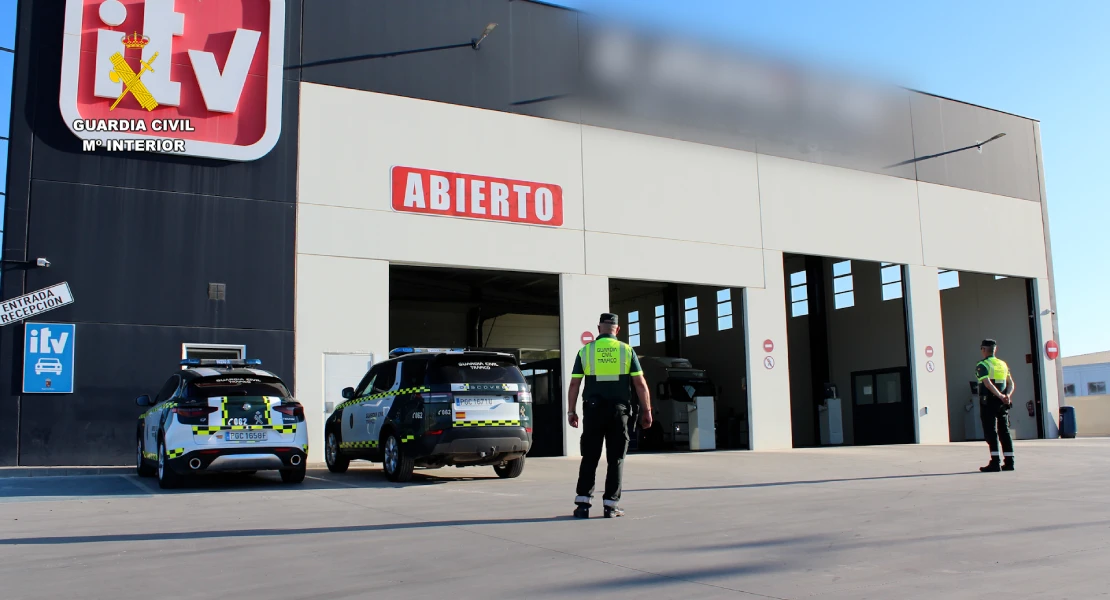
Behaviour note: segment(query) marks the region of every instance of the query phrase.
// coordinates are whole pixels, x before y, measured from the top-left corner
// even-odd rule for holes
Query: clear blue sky
[[[595,12],[627,11],[648,22],[668,25],[675,30],[766,49],[787,57],[819,62],[885,78],[898,84],[1041,120],[1041,125],[1063,354],[1070,355],[1110,349],[1110,321],[1105,307],[1110,303],[1110,270],[1104,262],[1110,255],[1110,187],[1105,176],[1104,146],[1110,142],[1110,3],[1101,0],[1048,2],[1028,0],[930,0],[926,2],[896,2],[873,0],[775,0],[559,0],[559,4]],[[6,137],[9,109],[11,59],[0,55],[0,134]],[[15,0],[0,0],[0,45],[11,47],[14,35]]]

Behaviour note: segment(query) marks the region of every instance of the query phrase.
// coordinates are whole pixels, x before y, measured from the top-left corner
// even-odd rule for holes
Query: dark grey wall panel
[[[151,154],[86,153],[62,120],[58,107],[63,13],[55,0],[20,1],[13,106],[9,192],[5,214],[4,259],[49,257],[52,268],[29,270],[8,264],[2,277],[4,299],[65,280],[71,284],[77,302],[36,320],[77,323],[76,390],[64,396],[21,396],[23,325],[0,327],[0,466],[18,464],[130,464],[133,459],[134,395],[152,391],[178,366],[183,342],[247,344],[248,353],[293,384],[293,301],[299,69],[284,70],[282,132],[276,147],[260,160],[242,163]],[[285,63],[300,63],[302,0],[287,0]],[[208,282],[227,284],[227,301],[213,302],[207,299]]]
[[[510,32],[510,8],[507,0],[409,0],[402,2],[386,0],[333,0],[306,3],[303,18],[303,81],[505,111],[510,103],[512,46]],[[386,58],[369,58],[336,64],[309,66],[316,62],[468,43],[480,34],[489,22],[499,23],[500,27],[482,43],[479,51],[466,47]]]
[[[984,146],[981,153],[974,149],[917,162],[917,176],[922,181],[1040,202],[1039,175],[1032,120],[922,93],[913,93],[911,99],[916,157],[922,157],[971,145],[988,139],[998,133],[1006,133],[1005,137]]]
[[[122,465],[134,463],[135,419],[144,410],[135,404],[135,397],[144,393],[154,395],[169,376],[179,368],[182,342],[244,343],[252,357],[261,358],[265,367],[288,379],[292,372],[293,333],[287,331],[237,330],[123,326],[100,324],[78,324],[76,331],[75,362],[75,395],[24,395],[21,422],[21,463],[31,465]]]
[[[33,183],[28,247],[31,255],[48,257],[53,267],[27,273],[27,288],[36,290],[59,281],[68,281],[77,301],[49,316],[69,321],[293,330],[295,205],[261,201],[37,181]],[[207,300],[207,283],[227,283],[226,301]]]

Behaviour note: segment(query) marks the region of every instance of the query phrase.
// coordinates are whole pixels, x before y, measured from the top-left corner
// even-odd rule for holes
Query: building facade
[[[243,351],[288,381],[310,417],[310,460],[322,461],[323,421],[340,392],[397,345],[506,348],[565,382],[575,354],[603,311],[618,311],[627,324],[622,336],[646,356],[687,358],[714,379],[717,446],[757,450],[833,444],[937,443],[974,438],[964,416],[980,337],[998,338],[1030,407],[1027,420],[1015,419],[1018,437],[1055,437],[1062,377],[1044,345],[1057,337],[1039,129],[1032,120],[909,90],[885,90],[851,136],[823,132],[821,110],[786,119],[780,102],[743,106],[761,123],[814,121],[802,139],[734,126],[730,106],[744,103],[740,89],[707,89],[714,108],[694,111],[679,100],[643,108],[620,93],[641,85],[661,98],[673,83],[609,61],[622,39],[571,10],[520,0],[310,3],[299,0],[228,0],[219,11],[193,0],[68,0],[64,14],[53,2],[20,2],[4,249],[4,300],[67,281],[74,302],[0,329],[0,465],[127,464],[132,460],[137,394],[154,393],[184,355]],[[26,322],[75,324],[73,393],[24,393]],[[176,122],[193,130],[159,136],[183,142],[167,153],[129,150],[125,143],[155,132],[85,131],[119,119]],[[562,426],[565,401],[559,387],[535,417],[549,454],[577,454],[576,430]],[[117,51],[159,106],[148,109],[124,69],[108,59]]]

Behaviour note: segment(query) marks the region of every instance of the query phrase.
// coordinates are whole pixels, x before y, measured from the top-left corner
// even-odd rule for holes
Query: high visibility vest
[[[982,377],[978,377],[978,381],[982,382],[983,380],[988,378],[997,383],[1005,384],[1009,376],[1009,371],[1008,366],[1004,361],[992,356],[980,361],[977,365],[984,365],[987,369],[987,375]]]
[[[629,375],[631,371],[632,351],[630,347],[615,338],[605,337],[599,338],[582,348],[579,352],[584,375],[588,377],[592,376],[598,381],[618,381],[622,375]]]

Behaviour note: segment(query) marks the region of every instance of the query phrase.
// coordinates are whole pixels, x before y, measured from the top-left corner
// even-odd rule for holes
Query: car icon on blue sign
[[[51,373],[59,375],[63,372],[63,367],[61,361],[56,358],[39,358],[34,367],[35,373],[37,375],[41,375],[44,373]]]

